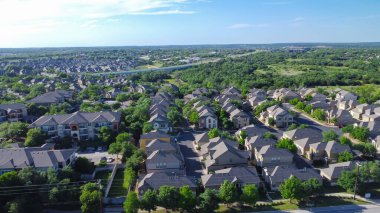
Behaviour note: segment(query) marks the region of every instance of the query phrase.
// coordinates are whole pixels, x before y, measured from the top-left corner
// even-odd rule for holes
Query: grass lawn
[[[318,207],[333,206],[344,205],[357,204],[355,205],[367,204],[366,202],[358,200],[355,200],[347,198],[329,197],[323,197],[323,199],[317,199],[315,204],[317,208]]]
[[[111,186],[110,192],[109,193],[109,197],[115,197],[126,196],[127,190],[123,188],[123,182],[124,176],[123,172],[125,172],[121,169],[118,169],[115,175],[114,180]]]
[[[220,205],[218,210],[216,212],[224,213],[241,212],[263,211],[269,211],[274,210],[272,211],[279,210],[277,211],[291,210],[298,209],[298,207],[296,204],[292,204],[288,202],[284,203],[282,203],[270,205],[257,206],[253,207],[245,206],[240,207],[234,206],[227,207],[226,205]]]

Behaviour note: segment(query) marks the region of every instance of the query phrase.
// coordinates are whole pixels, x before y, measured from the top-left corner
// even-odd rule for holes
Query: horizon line
[[[146,45],[100,45],[86,46],[88,45],[82,46],[39,46],[11,47],[0,47],[0,49],[44,49],[65,48],[110,48],[115,47],[113,48],[120,47],[165,47],[186,46],[215,46],[236,45],[273,45],[294,44],[361,44],[380,43],[380,41],[357,41],[353,42],[285,42],[263,43],[217,43],[213,44],[209,43],[189,44],[168,44]]]

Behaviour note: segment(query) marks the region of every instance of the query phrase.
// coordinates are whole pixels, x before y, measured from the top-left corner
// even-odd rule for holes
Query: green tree
[[[161,186],[159,189],[158,193],[157,198],[159,204],[166,209],[176,209],[177,206],[178,208],[179,198],[179,194],[177,188],[169,186]]]
[[[295,99],[291,99],[289,102],[289,104],[294,105],[296,105],[301,102],[300,101],[298,98],[293,98]]]
[[[34,129],[29,129],[29,130],[27,133],[27,134],[24,145],[28,147],[32,147],[39,146],[45,143],[46,135],[41,129],[37,128],[32,128]]]
[[[334,141],[336,140],[338,136],[336,132],[333,130],[327,130],[329,131],[325,131],[322,133],[323,137],[323,142]]]
[[[211,139],[217,137],[219,137],[219,130],[216,128],[212,128],[214,129],[211,129],[208,133],[209,138]]]
[[[108,127],[107,126],[103,126],[99,129],[98,136],[98,137],[101,141],[102,142],[106,144],[111,144],[114,139],[114,135],[112,130]]]
[[[310,105],[306,105],[304,108],[304,111],[309,114],[310,114],[313,109],[313,106],[309,104]]]
[[[343,151],[345,152],[340,153],[338,157],[338,162],[345,162],[353,160],[354,157],[352,153],[347,151]]]
[[[194,193],[192,191],[188,185],[181,187],[179,190],[179,207],[183,210],[190,212],[195,208],[196,204],[196,197]]]
[[[129,191],[125,201],[123,205],[123,207],[126,213],[137,213],[139,208],[139,201],[137,195],[134,191]]]
[[[287,131],[290,131],[298,128],[297,124],[294,123],[290,125],[287,129]]]
[[[145,122],[143,126],[143,133],[147,133],[152,131],[153,129],[153,125],[147,122]]]
[[[268,124],[271,126],[275,126],[276,123],[274,118],[273,117],[269,117],[268,120]]]
[[[199,115],[197,111],[196,110],[192,110],[190,113],[188,118],[190,123],[197,126],[199,123]]]
[[[295,153],[297,152],[297,148],[293,141],[291,139],[287,138],[284,138],[280,139],[276,145],[277,148],[288,149],[290,152]]]
[[[245,185],[242,191],[241,200],[245,203],[249,205],[254,206],[258,199],[258,191],[256,185],[252,184],[247,184],[249,185]]]
[[[313,109],[312,116],[313,117],[317,119],[317,120],[324,121],[326,120],[326,112],[323,110],[319,108],[318,108],[314,110]]]
[[[344,145],[348,145],[351,146],[351,144],[352,144],[350,140],[344,136],[342,136],[339,138],[340,144]]]
[[[177,108],[173,107],[172,106],[167,114],[167,117],[171,123],[175,126],[177,126],[182,123],[184,119],[182,115],[178,110]]]
[[[304,110],[306,106],[306,104],[302,102],[298,102],[295,107],[296,109],[300,110]]]
[[[339,177],[336,183],[348,192],[352,192],[354,191],[356,176],[356,172],[352,171],[343,171],[341,175]],[[361,184],[361,182],[359,178],[358,179],[358,183]]]
[[[289,199],[291,203],[292,201],[293,200],[299,200],[303,197],[302,188],[302,180],[294,176],[291,176],[291,177],[285,180],[280,186],[280,190],[281,196],[285,199]]]
[[[302,184],[303,197],[304,196],[308,197],[317,195],[321,193],[322,189],[323,188],[321,183],[315,178],[311,178],[306,181],[305,180]]]
[[[136,171],[134,171],[134,169],[130,167],[126,167],[124,171],[124,175],[123,188],[127,190],[133,185],[137,177]]]
[[[101,200],[102,196],[98,186],[94,183],[88,183],[82,186],[81,185],[81,190],[80,201],[82,205],[81,206],[81,211],[84,213],[97,213],[102,212],[100,204],[101,204]]]
[[[205,213],[213,212],[218,208],[219,198],[216,190],[214,190],[207,188],[199,197],[198,205],[199,209],[200,212]]]
[[[157,199],[156,194],[157,193],[150,189],[148,189],[142,196],[140,202],[140,208],[149,212],[156,209]]]
[[[78,157],[75,162],[74,167],[75,171],[79,172],[80,173],[92,173],[95,168],[94,164],[86,158],[84,157]]]
[[[227,180],[225,180],[219,189],[219,198],[227,205],[234,202],[238,200],[239,197],[238,190],[235,184],[230,182]]]

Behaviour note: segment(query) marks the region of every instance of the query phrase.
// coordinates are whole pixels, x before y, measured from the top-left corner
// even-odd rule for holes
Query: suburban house
[[[371,140],[373,141],[371,141],[374,146],[377,150],[378,153],[380,153],[380,135],[379,135],[375,138]]]
[[[161,150],[154,150],[148,157],[147,155],[146,164],[147,173],[158,172],[166,172],[175,173],[178,175],[184,175],[185,173],[184,167],[185,169],[184,160],[182,154],[179,152],[174,153]]]
[[[57,91],[48,92],[46,93],[36,97],[26,102],[31,103],[33,103],[37,105],[41,105],[48,106],[52,104],[58,104],[66,102],[64,101],[68,101],[72,100],[73,94],[71,91],[59,90],[55,90]]]
[[[359,103],[355,100],[338,100],[336,104],[337,108],[341,110],[351,110],[355,108],[358,104]]]
[[[159,139],[155,139],[146,144],[145,151],[145,152],[147,156],[148,156],[154,152],[154,151],[159,150],[163,152],[170,153],[179,153],[179,148],[177,143],[171,142],[163,141]]]
[[[310,149],[310,144],[322,142],[322,138],[314,137],[305,137],[307,138],[303,138],[295,140],[294,141],[295,146],[296,144],[297,150],[297,154],[302,155],[306,155],[307,151],[308,153]]]
[[[251,159],[253,159],[255,155],[255,150],[260,150],[262,147],[267,146],[274,146],[277,144],[277,140],[276,140],[272,138],[264,138],[263,136],[259,135],[251,137],[245,139],[245,146],[246,150],[251,151],[250,156]]]
[[[354,94],[350,92],[344,90],[340,90],[340,91],[336,93],[335,100],[346,101],[353,100],[357,100],[358,97]]]
[[[370,132],[370,136],[373,138],[379,135],[380,135],[380,119],[375,121],[365,122],[355,123],[354,126],[364,127],[368,128]]]
[[[255,157],[256,165],[262,167],[270,167],[282,165],[287,165],[292,164],[294,155],[289,151],[286,149],[279,149],[274,146],[268,145],[267,145],[260,148],[255,149]]]
[[[335,109],[333,110],[327,111],[326,115],[328,123],[333,123],[336,125],[340,126],[344,126],[356,123],[359,121],[352,117],[352,116],[348,110],[339,109]]]
[[[162,186],[170,186],[174,187],[179,188],[183,186],[189,186],[191,190],[195,193],[197,188],[197,186],[192,179],[186,176],[181,176],[169,174],[168,173],[158,172],[159,173],[153,172],[155,173],[149,173],[145,175],[142,175],[138,180],[137,186],[136,188],[137,192],[140,196],[144,194],[148,189],[157,190]]]
[[[320,169],[320,174],[323,178],[329,182],[331,186],[333,186],[337,185],[337,181],[343,171],[347,171],[351,170],[355,168],[355,163],[351,161],[347,161],[349,162],[346,162],[331,164],[328,165],[328,168],[324,168]]]
[[[128,94],[128,92],[125,92],[118,88],[113,88],[111,89],[105,93],[104,97],[107,99],[116,99],[116,97],[120,94]]]
[[[215,138],[210,140],[209,144],[204,144],[201,148],[201,153],[203,156],[205,165],[207,172],[230,167],[241,166],[245,166],[248,164],[249,154],[247,151],[243,151],[238,149],[237,147],[232,145],[233,141],[231,143],[229,140],[221,138]]]
[[[78,111],[71,114],[67,114],[45,115],[39,118],[28,127],[31,128],[39,128],[43,131],[46,132],[49,138],[49,141],[53,141],[67,137],[70,137],[75,140],[82,141],[80,140],[96,139],[99,129],[104,126],[109,127],[113,132],[118,132],[121,118],[121,113],[119,112],[104,111],[91,113]]]
[[[287,131],[284,132],[282,137],[290,139],[294,141],[305,138],[316,138],[313,140],[318,140],[322,141],[322,133],[319,129],[309,128],[298,128],[293,130]]]
[[[330,160],[328,161],[334,163],[338,161],[339,154],[345,151],[350,152],[352,151],[348,145],[343,145],[338,142],[334,141],[330,141],[328,142],[322,142],[314,143],[309,145],[309,150],[310,151],[306,152],[306,157],[311,160],[313,161]]]
[[[152,131],[141,135],[140,138],[139,142],[140,146],[141,149],[146,150],[146,145],[150,142],[156,139],[160,140],[161,141],[167,142],[171,142],[171,136],[164,132],[158,130],[154,130]]]
[[[162,131],[167,133],[168,132],[172,131],[172,128],[169,119],[165,116],[159,113],[157,113],[152,116],[151,116],[149,121],[147,122],[150,123],[153,127],[154,129]]]
[[[267,167],[263,168],[263,177],[265,181],[269,186],[271,190],[275,190],[273,191],[279,190],[279,187],[284,181],[292,176],[296,177],[302,180],[302,181],[306,181],[313,178],[317,179],[321,184],[323,181],[322,177],[314,170],[310,168],[306,168],[300,169],[297,168],[292,165],[281,165],[283,166]]]
[[[242,189],[245,185],[250,184],[255,184],[258,189],[260,183],[260,179],[258,175],[255,167],[230,167],[232,168],[228,168],[219,170],[215,170],[214,173],[210,174],[202,175],[201,178],[202,185],[206,188],[208,188],[218,190],[225,180],[227,180],[235,184],[240,189]]]
[[[244,111],[237,108],[231,112],[230,115],[230,119],[233,123],[235,128],[241,128],[250,124],[250,116],[245,112]]]
[[[260,119],[268,125],[269,125],[269,121],[272,117],[273,118],[275,122],[275,126],[280,127],[286,127],[292,123],[293,123],[293,116],[287,111],[281,107],[275,105],[268,108],[260,114]]]
[[[13,103],[15,104],[0,104],[0,122],[3,122],[7,121],[11,122],[24,121],[24,118],[28,116],[26,105],[18,103]]]
[[[48,168],[53,168],[56,170],[72,164],[75,158],[75,149],[49,150],[44,148],[36,147],[31,148],[20,148],[0,149],[0,175],[6,172],[20,170],[24,168],[31,167],[35,168],[39,170],[47,171]]]
[[[260,136],[264,134],[266,132],[268,132],[268,130],[260,127],[256,125],[252,124],[251,125],[245,126],[240,129],[236,132],[235,133],[236,138],[240,138],[241,132],[244,131],[246,132],[248,138],[255,136]]]
[[[267,97],[267,95],[265,91],[261,89],[253,88],[249,90],[247,94],[247,98],[249,99],[250,98],[256,97],[260,99],[265,100]]]
[[[301,99],[300,95],[299,95],[291,90],[287,88],[280,88],[282,89],[277,89],[274,91],[272,96],[274,100],[282,101],[286,102],[295,98]]]
[[[211,107],[207,106],[203,106],[196,108],[196,110],[198,112],[199,118],[199,122],[198,127],[201,129],[210,129],[217,128],[218,126],[218,119],[214,111]]]
[[[362,121],[367,122],[373,121],[380,120],[380,107],[376,106],[376,107],[366,110],[362,115]]]
[[[357,105],[354,109],[351,110],[350,113],[352,116],[354,118],[358,120],[362,120],[362,115],[366,113],[368,115],[373,114],[374,106],[369,105],[365,103],[366,104],[361,104]]]

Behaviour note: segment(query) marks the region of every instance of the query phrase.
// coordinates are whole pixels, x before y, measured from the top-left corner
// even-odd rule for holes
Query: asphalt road
[[[337,127],[333,126],[328,126],[322,125],[313,120],[301,113],[297,113],[299,114],[299,116],[295,118],[295,121],[300,124],[304,124],[307,125],[312,128],[318,129],[323,132],[326,131],[330,130],[334,130],[338,135],[341,135],[342,134],[341,130]],[[283,107],[289,111],[290,110],[295,107],[287,103],[285,103],[284,102]]]
[[[186,172],[187,176],[190,176],[196,178],[200,178],[204,171],[201,162],[201,160],[193,145],[194,137],[192,133],[190,132],[183,132],[178,138],[178,143],[179,141],[180,148],[185,160]]]
[[[264,211],[267,213],[289,212],[294,213],[327,213],[331,212],[338,213],[350,213],[354,212],[369,213],[379,213],[380,211],[380,206],[376,205],[368,204],[370,205],[349,205],[335,206],[325,207],[311,208],[307,210],[302,210],[282,211]]]

